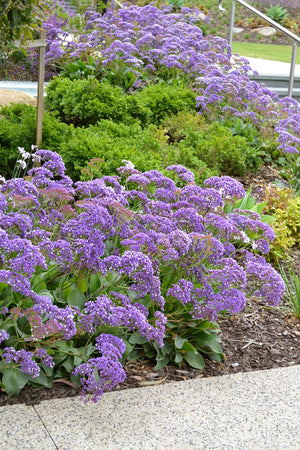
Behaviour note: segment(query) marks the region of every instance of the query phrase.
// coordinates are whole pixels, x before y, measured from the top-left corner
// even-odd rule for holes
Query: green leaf
[[[131,336],[130,336],[128,340],[129,343],[132,344],[143,344],[149,341],[145,338],[139,334],[135,334]]]
[[[210,352],[205,352],[206,356],[211,360],[220,363],[223,361],[224,361],[225,357],[223,353],[219,354],[220,353]]]
[[[76,288],[72,288],[67,298],[67,302],[69,306],[75,306],[79,308],[80,310],[83,307],[86,301],[86,298],[84,294],[78,289]]]
[[[128,354],[127,360],[130,361],[136,361],[140,356],[140,351],[136,349],[133,350],[133,351]]]
[[[56,346],[61,352],[68,353],[69,353],[72,348],[72,343],[65,341],[58,341],[56,342]]]
[[[78,364],[74,364],[75,357],[74,360],[72,356],[68,356],[60,365],[60,367],[64,367],[68,373],[71,373],[75,366],[79,365],[82,361],[80,358],[80,362]]]
[[[74,356],[74,364],[76,367],[82,363],[83,361],[83,359],[82,358],[78,356]]]
[[[187,343],[187,339],[185,338],[180,337],[182,336],[176,336],[175,340],[174,344],[175,342],[175,347],[179,349],[182,349],[184,344],[185,344],[186,341]]]
[[[88,287],[88,285],[85,279],[82,279],[79,284],[78,286],[78,290],[79,289],[81,293],[85,293],[87,291]]]
[[[181,350],[186,351],[195,352],[196,350],[194,346],[190,343],[188,341],[183,344],[185,345],[183,345]]]
[[[205,363],[202,356],[198,353],[196,353],[188,351],[183,357],[188,363],[191,367],[198,369],[202,369],[205,367]]]
[[[36,385],[43,386],[47,388],[51,388],[52,386],[52,379],[48,377],[46,377],[44,372],[42,371],[44,370],[40,370],[40,372],[39,376],[34,378],[30,380],[30,384],[32,385]]]
[[[154,359],[157,353],[156,351],[150,343],[147,343],[143,345],[143,349],[147,358],[152,359]]]
[[[19,395],[19,394],[21,390],[26,384],[30,378],[29,374],[22,373],[19,369],[15,368],[10,368],[5,370],[2,380],[5,390],[8,396]]]
[[[168,364],[169,360],[169,358],[165,357],[161,357],[157,358],[157,363],[155,367],[154,366],[154,370],[159,370],[163,368]]]
[[[89,284],[91,294],[92,293],[99,289],[100,285],[101,285],[100,282],[98,274],[92,274],[90,277]]]
[[[183,357],[182,353],[177,351],[175,357],[174,361],[175,361],[176,364],[180,364],[182,361]]]
[[[223,352],[222,348],[220,344],[220,338],[214,333],[210,333],[202,332],[195,336],[195,340],[200,348],[205,346],[207,347],[214,352],[218,353],[222,353]]]

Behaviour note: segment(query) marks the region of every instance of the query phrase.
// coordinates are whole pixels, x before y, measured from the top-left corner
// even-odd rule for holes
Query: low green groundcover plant
[[[171,361],[180,366],[184,363],[200,369],[204,366],[203,355],[220,362],[224,356],[217,333],[218,314],[236,314],[246,306],[246,292],[262,298],[269,305],[277,305],[284,292],[284,281],[265,259],[270,241],[274,240],[274,232],[260,217],[257,209],[243,209],[249,201],[241,184],[230,177],[209,177],[202,188],[197,185],[191,172],[181,165],[168,166],[169,178],[155,169],[140,173],[129,160],[118,171],[119,175],[74,183],[66,176],[63,161],[58,154],[45,150],[38,150],[33,157],[42,164],[30,170],[26,177],[10,179],[2,183],[0,197],[0,386],[10,395],[17,395],[27,382],[36,387],[50,387],[56,378],[68,378],[82,386],[83,394],[91,394],[96,402],[105,390],[109,390],[125,379],[122,361],[139,357],[140,351],[156,359],[158,369]],[[20,149],[24,160],[31,155]]]

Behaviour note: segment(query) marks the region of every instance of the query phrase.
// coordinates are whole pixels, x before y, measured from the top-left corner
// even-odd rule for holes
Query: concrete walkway
[[[249,57],[242,57],[248,60],[252,69],[258,72],[261,76],[262,74],[267,75],[290,75],[290,63],[287,63],[275,61],[261,59]],[[295,65],[295,76],[300,76],[300,65]]]
[[[78,398],[61,399],[46,401],[34,406],[17,405],[0,408],[0,449],[10,450],[27,449],[93,450],[102,449],[114,450],[134,449],[141,450],[164,449],[179,450],[202,449],[239,450],[250,449],[277,450],[281,449],[300,450],[300,365],[290,367],[172,383],[136,389],[106,393],[97,404],[85,404]]]

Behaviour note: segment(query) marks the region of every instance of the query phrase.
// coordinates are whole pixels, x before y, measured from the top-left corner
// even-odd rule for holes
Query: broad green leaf
[[[67,353],[69,353],[72,348],[72,343],[65,341],[57,341],[56,343],[56,347],[61,351]]]
[[[78,286],[78,290],[79,289],[81,293],[85,293],[86,292],[88,288],[88,284],[87,284],[86,280],[82,279],[79,284]]]
[[[83,359],[82,358],[78,356],[74,356],[74,364],[76,367],[82,363],[83,363]]]
[[[100,277],[96,274],[92,274],[90,277],[89,284],[91,294],[92,293],[96,291],[100,286],[101,284],[99,278]]]
[[[223,353],[218,354],[220,353],[210,352],[205,352],[205,353],[210,360],[220,363],[223,361],[224,361],[225,357]]]
[[[195,340],[197,343],[199,347],[207,346],[205,347],[207,347],[214,352],[218,353],[222,353],[222,348],[220,344],[220,339],[217,335],[213,333],[208,333],[202,332],[195,336]]]
[[[86,297],[85,296],[79,289],[75,288],[73,288],[70,292],[67,298],[67,302],[69,306],[75,306],[79,308],[80,309],[82,309],[86,301]]]
[[[133,351],[128,354],[127,360],[129,361],[133,361],[137,360],[140,356],[140,354],[139,350],[135,349]]]
[[[145,338],[139,334],[135,334],[131,336],[130,336],[128,340],[129,343],[132,344],[143,344],[149,341]]]
[[[175,357],[174,361],[175,361],[176,364],[180,364],[182,361],[183,357],[182,353],[177,351]]]
[[[202,356],[198,353],[196,353],[188,351],[183,357],[188,363],[191,367],[198,369],[202,369],[205,367],[205,363]]]
[[[193,352],[197,351],[196,350],[192,344],[187,341],[188,342],[183,343],[185,344],[183,345],[181,350]]]
[[[184,344],[185,344],[186,341],[187,343],[187,339],[185,338],[180,337],[182,336],[176,336],[175,340],[174,344],[175,342],[175,347],[179,349],[182,349]]]
[[[30,384],[35,385],[35,384],[46,387],[47,388],[51,388],[52,386],[52,379],[48,377],[46,377],[42,369],[40,372],[39,376],[34,378],[30,380]]]
[[[8,396],[18,395],[23,387],[24,387],[30,378],[29,374],[22,373],[19,369],[15,368],[9,368],[5,370],[2,380],[2,382],[5,388],[5,390]]]
[[[74,364],[74,359],[76,359],[71,356],[68,356],[60,365],[60,367],[64,367],[68,373],[72,373],[70,372],[74,369],[74,365],[79,365],[82,361],[80,358],[80,362],[78,364]]]
[[[169,358],[164,357],[162,358],[157,358],[157,363],[155,367],[154,366],[154,370],[159,370],[163,368],[168,364],[169,360]]]
[[[53,303],[54,298],[52,293],[47,290],[43,289],[45,290],[41,290],[39,291],[39,295],[40,295],[50,298]]]

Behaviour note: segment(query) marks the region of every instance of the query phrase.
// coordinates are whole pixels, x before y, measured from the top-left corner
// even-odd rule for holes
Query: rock
[[[240,27],[233,27],[233,32],[234,34],[238,34],[244,31],[244,28]]]
[[[276,29],[272,27],[263,27],[259,28],[256,28],[251,30],[251,33],[253,33],[255,32],[263,36],[268,37],[272,36],[276,34]]]
[[[7,89],[0,89],[0,107],[3,106],[8,106],[13,103],[19,103],[26,104],[34,106],[37,106],[37,101],[35,97],[29,94],[20,91],[16,91]]]

